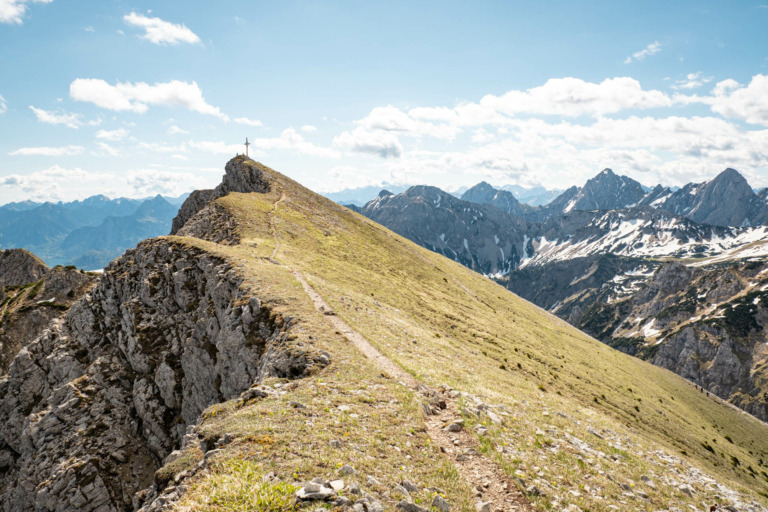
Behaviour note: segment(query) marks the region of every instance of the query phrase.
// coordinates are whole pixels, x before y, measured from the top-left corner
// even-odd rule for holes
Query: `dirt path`
[[[338,316],[317,291],[310,285],[299,271],[286,266],[299,282],[312,301],[316,310],[324,315],[335,329],[343,335],[381,370],[404,385],[422,394],[425,403],[432,402],[444,405],[444,408],[436,407],[430,408],[432,414],[425,415],[425,425],[429,436],[438,448],[449,456],[462,477],[475,489],[477,503],[489,503],[490,512],[507,512],[514,511],[535,512],[536,508],[532,505],[518,488],[515,482],[494,462],[480,453],[478,444],[474,436],[465,429],[455,432],[448,432],[446,425],[461,417],[454,399],[442,392],[429,388],[388,358],[372,345],[366,338]],[[273,261],[276,256],[280,245],[273,219],[278,203],[285,199],[284,192],[274,206],[270,219],[272,229],[276,244],[272,256]],[[463,288],[474,297],[473,293],[457,282]]]
[[[275,242],[275,246],[270,259],[274,260],[280,248],[280,243],[279,238],[277,235],[276,227],[274,221],[274,216],[277,210],[279,203],[283,202],[286,198],[286,195],[284,191],[281,192],[281,197],[274,203],[273,208],[269,214],[270,224],[273,236]]]

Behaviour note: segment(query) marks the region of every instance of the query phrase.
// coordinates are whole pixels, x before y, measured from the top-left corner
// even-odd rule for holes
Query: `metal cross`
[[[248,156],[248,146],[252,143],[249,143],[247,136],[246,138],[245,145],[246,151],[245,155]]]

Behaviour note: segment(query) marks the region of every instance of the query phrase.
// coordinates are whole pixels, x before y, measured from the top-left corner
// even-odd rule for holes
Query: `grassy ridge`
[[[274,171],[263,168],[274,185],[269,194],[232,194],[218,200],[240,223],[241,244],[230,248],[194,241],[224,256],[241,269],[256,294],[274,296],[274,302],[301,319],[313,343],[339,356],[319,379],[334,379],[335,394],[327,395],[317,381],[295,383],[291,393],[310,403],[311,410],[335,410],[328,403],[355,401],[357,389],[375,403],[386,402],[386,396],[397,397],[384,421],[374,422],[358,413],[357,428],[346,436],[373,459],[365,468],[395,482],[405,460],[421,481],[450,488],[451,499],[466,510],[472,495],[450,471],[445,456],[429,450],[414,398],[368,366],[317,314],[287,270],[267,261],[275,246],[270,220],[272,216],[281,245],[275,260],[300,271],[340,316],[391,359],[429,384],[444,384],[505,408],[500,425],[472,412],[473,396],[465,397],[469,424],[485,423],[489,430],[480,443],[509,473],[537,486],[542,494],[533,498],[542,509],[558,510],[572,504],[588,510],[608,510],[611,505],[638,510],[694,506],[726,500],[727,495],[695,470],[700,469],[712,478],[765,503],[768,486],[768,427],[749,416],[706,396],[678,376],[611,349],[461,265],[419,247],[368,220],[313,193]],[[205,420],[201,428],[219,432],[242,425],[241,435],[277,428],[285,438],[303,430],[288,421],[288,412],[277,422],[262,413],[228,403],[214,408],[222,414]],[[331,473],[340,461],[327,454],[321,441],[286,457],[295,465],[322,463]],[[313,417],[314,433],[346,435],[334,427],[339,419],[329,413]],[[375,427],[390,442],[414,450],[406,460],[403,450],[387,450],[368,434]],[[197,504],[214,480],[201,480],[187,504]],[[656,485],[645,489],[646,499],[633,491],[648,476]],[[267,400],[257,405],[273,413],[283,409]],[[287,197],[272,214],[273,207],[283,191]],[[243,440],[241,450],[251,450],[254,444]],[[387,452],[379,460],[376,446]],[[688,481],[691,493],[679,490]],[[298,479],[308,476],[308,470],[300,470]],[[263,454],[273,450],[260,445]],[[220,475],[229,474],[225,464]]]

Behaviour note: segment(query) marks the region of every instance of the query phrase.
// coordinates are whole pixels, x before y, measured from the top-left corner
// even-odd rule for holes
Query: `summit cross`
[[[248,156],[248,148],[251,143],[249,142],[247,136],[246,138],[245,144],[246,152],[245,150],[245,155]]]

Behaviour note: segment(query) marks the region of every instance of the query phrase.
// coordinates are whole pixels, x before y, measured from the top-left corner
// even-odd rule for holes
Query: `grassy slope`
[[[287,195],[273,216],[281,245],[276,261],[299,270],[343,318],[385,354],[429,384],[443,383],[506,407],[504,426],[493,425],[480,443],[510,472],[535,481],[545,495],[535,500],[540,507],[558,509],[571,502],[591,511],[628,503],[637,511],[711,503],[723,495],[711,486],[695,485],[692,497],[676,489],[694,466],[765,503],[768,478],[761,473],[768,458],[768,428],[749,416],[706,397],[678,376],[610,349],[465,267],[421,248],[366,219],[315,194],[267,168],[274,185],[270,194],[232,194],[218,201],[241,221],[241,244],[230,248],[185,239],[220,253],[241,267],[256,295],[267,296],[287,313],[302,319],[307,342],[334,354],[333,364],[320,375],[292,385],[291,398],[306,404],[313,415],[305,416],[273,398],[239,410],[231,402],[212,408],[200,429],[213,437],[226,430],[239,435],[228,456],[244,457],[261,472],[273,470],[289,480],[331,475],[340,463],[352,463],[390,485],[405,475],[425,486],[443,487],[460,510],[470,507],[471,491],[457,479],[445,457],[429,447],[413,395],[376,371],[323,322],[288,271],[267,261],[275,246],[268,217],[282,191]],[[227,461],[216,471],[198,477],[185,503],[198,508],[228,476],[244,470]],[[658,488],[648,489],[649,501],[630,497],[620,484],[638,485],[644,475],[651,476]],[[591,449],[578,449],[563,439],[572,436],[587,442]],[[329,439],[348,439],[341,450],[329,450]],[[347,403],[359,412],[357,419],[335,407]],[[660,451],[681,459],[661,462]],[[269,434],[270,441],[251,439],[256,433]],[[589,432],[602,432],[602,439]]]

